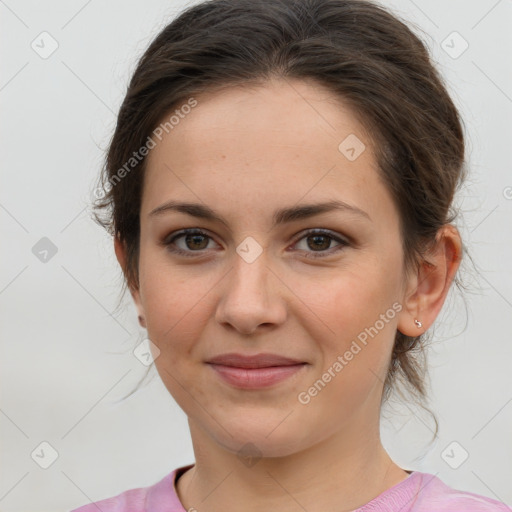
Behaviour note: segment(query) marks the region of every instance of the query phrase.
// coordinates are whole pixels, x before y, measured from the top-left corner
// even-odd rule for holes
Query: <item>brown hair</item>
[[[95,220],[123,242],[127,253],[124,283],[137,290],[140,225],[139,215],[143,188],[145,159],[136,160],[127,170],[126,163],[144,146],[159,123],[175,109],[200,93],[242,84],[259,85],[272,78],[312,80],[329,88],[333,94],[352,107],[372,137],[380,174],[400,212],[400,225],[406,272],[416,269],[425,257],[440,227],[455,220],[457,213],[452,211],[452,200],[466,173],[464,158],[465,145],[461,118],[429,56],[426,46],[400,19],[375,3],[363,0],[207,0],[185,10],[159,33],[140,59],[128,87],[106,157],[99,190],[104,191],[95,203]],[[388,374],[384,385],[383,402],[387,399],[398,376],[417,399],[426,399],[424,352],[424,336],[410,337],[397,331]],[[107,214],[103,219],[100,214],[104,209]],[[461,285],[457,275],[454,283]]]

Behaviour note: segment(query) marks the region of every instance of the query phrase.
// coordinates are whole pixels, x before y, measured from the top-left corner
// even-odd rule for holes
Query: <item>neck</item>
[[[196,462],[177,482],[178,495],[186,510],[193,509],[203,512],[225,512],[230,510],[259,511],[266,508],[286,512],[296,511],[300,507],[310,512],[319,511],[351,511],[364,505],[386,490],[409,476],[393,462],[381,444],[378,426],[350,432],[346,428],[304,450],[282,457],[267,457],[244,464],[236,454],[218,445],[193,422],[189,420]]]

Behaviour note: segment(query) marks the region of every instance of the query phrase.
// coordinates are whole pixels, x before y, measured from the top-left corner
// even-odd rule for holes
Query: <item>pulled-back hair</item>
[[[400,229],[406,273],[418,270],[442,225],[455,221],[457,213],[452,210],[452,200],[466,173],[464,159],[465,145],[461,119],[440,75],[433,65],[425,44],[397,17],[375,3],[362,0],[208,0],[186,9],[160,32],[141,57],[128,86],[106,157],[100,180],[101,193],[95,202],[95,219],[123,243],[126,250],[125,285],[137,290],[140,228],[140,213],[146,158],[141,158],[127,168],[126,163],[144,146],[157,126],[175,110],[199,94],[238,85],[263,85],[271,79],[304,79],[326,86],[333,94],[352,108],[371,137],[380,175],[400,213]],[[398,377],[416,398],[426,398],[424,353],[425,335],[412,337],[397,331],[382,401],[387,399]]]

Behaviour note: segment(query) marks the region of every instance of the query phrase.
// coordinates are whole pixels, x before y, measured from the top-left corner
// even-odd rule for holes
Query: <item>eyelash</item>
[[[323,235],[341,244],[332,251],[318,251],[306,252],[304,256],[311,259],[323,258],[331,255],[341,250],[345,247],[351,245],[347,241],[338,237],[333,235],[330,231],[318,229],[312,229],[305,232],[294,244],[311,235]],[[189,228],[178,232],[170,239],[168,238],[161,243],[171,252],[186,257],[196,257],[190,253],[200,253],[207,249],[203,249],[199,251],[186,251],[172,246],[176,240],[187,235],[200,235],[212,239],[208,234],[201,230],[196,228]]]

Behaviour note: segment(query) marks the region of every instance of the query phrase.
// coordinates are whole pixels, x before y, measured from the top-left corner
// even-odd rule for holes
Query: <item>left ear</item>
[[[443,305],[462,257],[462,243],[460,235],[456,227],[450,224],[446,224],[440,228],[436,236],[436,244],[426,256],[426,261],[422,263],[417,273],[411,277],[407,287],[407,292],[403,298],[402,304],[403,308],[398,318],[397,328],[402,333],[408,336],[417,336],[425,331],[433,324]],[[417,327],[414,321],[416,319],[423,323],[421,328]]]

